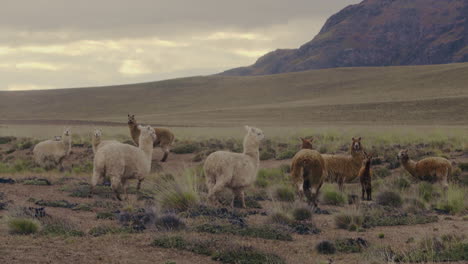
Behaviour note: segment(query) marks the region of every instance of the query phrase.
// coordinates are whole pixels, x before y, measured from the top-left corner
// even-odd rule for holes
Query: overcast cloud
[[[262,55],[278,48],[296,48],[314,37],[329,16],[348,5],[360,2],[356,0],[296,0],[292,1],[276,0],[239,0],[235,1],[213,0],[182,1],[130,0],[3,0],[0,12],[0,90],[44,89],[95,86],[141,82],[188,76],[213,74],[227,69],[251,64]]]

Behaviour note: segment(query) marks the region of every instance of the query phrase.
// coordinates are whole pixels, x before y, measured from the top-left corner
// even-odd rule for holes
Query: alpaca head
[[[70,128],[66,128],[63,133],[63,136],[66,137],[70,137],[71,135],[71,129]]]
[[[406,149],[407,150],[402,150],[398,153],[397,158],[402,161],[408,161],[409,159],[408,150]]]
[[[257,128],[248,126],[245,126],[245,128],[247,132],[247,137],[252,140],[258,143],[264,139],[264,135],[263,131]]]
[[[139,125],[138,128],[140,131],[140,142],[145,142],[143,141],[151,140],[151,142],[154,142],[157,138],[155,131],[151,126],[145,126]]]
[[[313,149],[312,145],[313,139],[306,139],[301,137],[300,139],[302,143],[302,144],[301,148],[304,149]]]
[[[135,115],[132,115],[128,114],[128,124],[131,125],[135,125],[136,123]]]
[[[101,129],[95,129],[94,132],[94,134],[93,134],[95,138],[100,138],[102,136],[102,132]]]
[[[364,153],[364,158],[362,164],[363,166],[370,165],[371,161],[372,163],[372,159],[374,155],[375,154],[367,154],[366,152],[362,152]]]
[[[351,147],[352,151],[357,152],[362,151],[361,139],[362,139],[361,137],[357,138],[352,137],[354,138],[352,138],[352,143]]]

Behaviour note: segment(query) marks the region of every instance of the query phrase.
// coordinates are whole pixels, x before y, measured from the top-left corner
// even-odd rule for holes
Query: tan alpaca
[[[326,174],[324,172],[324,160],[319,152],[312,150],[312,140],[309,140],[301,138],[302,144],[302,149],[292,158],[291,173],[292,181],[298,192],[302,200],[304,198],[304,192],[309,204],[313,203],[316,207],[319,191],[325,179]]]
[[[445,192],[448,188],[448,182],[452,172],[452,167],[451,163],[447,159],[440,157],[433,157],[425,158],[421,160],[416,162],[410,159],[408,154],[408,150],[401,150],[398,154],[398,158],[405,169],[415,178],[422,181],[426,181],[432,183],[437,182],[443,186]]]
[[[259,146],[264,137],[262,130],[253,127],[245,126],[247,133],[244,138],[243,145],[244,148],[243,153],[236,153],[225,151],[217,151],[209,155],[206,159],[204,165],[204,169],[208,191],[208,197],[210,201],[215,202],[217,193],[226,188],[232,189],[236,197],[240,197],[243,208],[246,208],[244,196],[244,189],[254,183],[257,175],[259,164]],[[233,198],[232,207],[234,200]]]
[[[91,181],[91,186],[93,190],[97,183],[105,178],[110,178],[111,182],[111,186],[115,194],[117,199],[121,200],[119,192],[122,187],[126,197],[127,197],[126,186],[126,182],[131,179],[138,179],[137,190],[140,189],[141,183],[150,172],[151,166],[153,147],[153,143],[156,138],[156,135],[153,128],[149,126],[139,126],[140,132],[139,143],[139,147],[120,143],[110,143],[98,148],[94,158],[94,162],[93,175]]]
[[[98,148],[108,144],[115,143],[119,143],[118,141],[112,140],[102,140],[102,130],[100,129],[95,129],[92,135],[92,149],[94,154],[95,154]]]
[[[332,182],[337,182],[341,191],[343,191],[344,183],[348,183],[352,181],[356,178],[361,167],[362,162],[364,158],[363,149],[361,143],[361,137],[356,139],[352,137],[352,143],[350,147],[350,151],[351,155],[339,155],[323,154],[322,156],[325,162],[325,170],[327,179]]]
[[[154,143],[153,148],[158,146],[163,150],[164,154],[163,159],[162,157],[161,162],[165,162],[167,159],[170,152],[171,147],[175,138],[173,133],[167,128],[154,128],[157,138]],[[131,136],[136,146],[138,146],[139,138],[140,133],[138,129],[138,124],[135,118],[135,115],[128,114],[128,124],[130,131]]]
[[[71,153],[71,130],[68,128],[64,130],[62,137],[58,141],[57,139],[51,140],[42,141],[35,146],[33,150],[33,155],[36,163],[40,166],[46,169],[50,169],[59,166],[60,169],[63,170],[62,160]]]
[[[372,200],[372,171],[371,169],[372,155],[368,155],[365,151],[364,154],[365,157],[363,161],[361,168],[358,174],[360,180],[362,192],[362,200],[365,200],[365,194],[367,194],[367,197],[366,195],[368,201]]]

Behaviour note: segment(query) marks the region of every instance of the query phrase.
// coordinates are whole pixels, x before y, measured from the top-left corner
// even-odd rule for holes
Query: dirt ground
[[[150,230],[134,234],[111,234],[95,237],[88,235],[81,237],[72,237],[29,235],[25,236],[8,234],[4,221],[10,213],[6,210],[0,210],[0,263],[218,263],[210,258],[189,252],[150,246],[151,241],[167,233],[162,231]],[[394,248],[403,249],[408,246],[407,242],[411,237],[417,241],[427,237],[451,234],[468,236],[468,222],[463,220],[461,216],[452,216],[438,215],[438,222],[408,226],[376,227],[368,229],[363,232],[353,232],[336,228],[333,219],[335,213],[353,209],[353,205],[343,207],[320,206],[321,209],[328,210],[331,214],[318,214],[313,216],[313,223],[322,231],[318,234],[310,235],[293,234],[293,241],[281,241],[221,234],[198,233],[190,230],[176,232],[183,236],[228,241],[243,245],[249,245],[264,251],[277,254],[288,263],[369,263],[360,253],[346,254],[339,253],[327,256],[318,254],[315,248],[320,241],[341,238],[363,238],[373,247],[390,245]],[[20,183],[12,184],[0,184],[0,190],[8,204],[9,208],[18,207],[32,207],[37,206],[29,199],[62,200],[82,204],[91,204],[97,201],[107,201],[121,207],[126,202],[119,202],[113,199],[97,197],[89,198],[72,197],[61,189],[68,181],[87,182],[90,176],[86,174],[68,176],[69,180],[61,181],[62,173],[45,176],[54,183],[49,186],[24,185]],[[67,218],[87,234],[90,229],[101,224],[115,224],[115,220],[96,219],[96,213],[104,209],[92,207],[91,211],[77,211],[66,208],[45,207],[47,214],[61,218]],[[194,154],[184,154],[178,155],[171,153],[166,163],[157,163],[163,153],[158,149],[154,149],[153,162],[159,164],[157,171],[176,173],[186,168],[193,167],[201,163],[192,161]],[[76,148],[69,162],[90,161],[92,154],[88,148]],[[257,213],[246,217],[248,224],[267,224],[267,216]],[[290,164],[290,160],[270,160],[261,162],[261,168],[276,168],[283,164]],[[261,201],[262,209],[234,209],[238,210],[254,210],[267,213],[271,201]],[[19,175],[0,175],[0,177],[17,179],[34,176],[33,172]],[[21,150],[13,154],[17,157],[30,157],[30,150]],[[468,155],[458,155],[453,158],[459,162],[468,162]],[[0,152],[5,151],[9,146],[0,144]],[[398,175],[400,169],[396,169],[391,172]],[[385,238],[379,238],[379,234],[385,234]],[[130,199],[136,200],[131,194]]]

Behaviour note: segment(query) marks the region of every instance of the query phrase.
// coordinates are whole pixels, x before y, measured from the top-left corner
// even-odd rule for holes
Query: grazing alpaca
[[[361,137],[355,139],[353,136],[352,141],[350,148],[351,155],[337,155],[323,154],[322,156],[325,162],[325,170],[327,175],[327,179],[332,182],[337,182],[341,191],[343,191],[345,181],[347,184],[356,178],[361,167],[362,162],[364,158],[363,152],[363,148],[361,142]]]
[[[167,159],[170,152],[170,149],[175,137],[173,133],[169,129],[165,128],[154,128],[157,138],[154,142],[153,147],[159,146],[163,151],[164,153],[163,159],[162,157],[161,162],[165,162]],[[138,124],[135,118],[135,115],[128,114],[128,124],[130,131],[131,136],[136,146],[138,146],[139,138],[140,133],[138,129]]]
[[[134,179],[138,179],[137,190],[140,189],[141,183],[150,172],[151,166],[153,147],[153,143],[156,138],[156,135],[153,128],[149,126],[139,126],[140,132],[139,143],[139,147],[120,143],[110,143],[98,148],[94,158],[94,162],[93,175],[91,181],[91,187],[93,191],[99,181],[109,177],[111,181],[111,186],[118,200],[121,200],[119,191],[122,187],[127,198],[126,184],[127,180]]]
[[[71,132],[69,128],[64,130],[62,137],[58,141],[58,138],[54,138],[54,140],[49,140],[43,141],[39,143],[34,147],[33,152],[34,158],[36,163],[40,166],[46,169],[50,169],[57,166],[60,166],[60,170],[63,170],[62,160],[71,153]]]
[[[316,207],[319,191],[325,179],[326,174],[324,172],[324,160],[319,152],[312,150],[312,140],[309,140],[301,138],[302,144],[302,149],[292,158],[291,173],[291,177],[295,187],[296,187],[300,197],[303,200],[304,192],[309,204],[313,203]]]
[[[416,162],[410,159],[408,154],[408,150],[401,150],[398,154],[398,158],[405,169],[415,178],[422,181],[426,181],[432,183],[437,182],[441,184],[444,190],[444,193],[446,193],[448,186],[448,182],[452,172],[452,165],[447,159],[439,157],[433,157],[425,158],[421,160]]]
[[[372,190],[372,183],[371,185],[372,173],[370,166],[371,168],[372,155],[368,155],[366,154],[368,153],[364,152],[365,157],[362,163],[362,166],[360,170],[358,175],[360,180],[362,191],[362,200],[366,199],[365,198],[365,194],[367,194],[367,199],[368,201],[372,200],[372,194],[371,196]]]
[[[209,155],[206,159],[204,165],[204,170],[206,178],[206,183],[208,190],[208,197],[210,201],[214,202],[216,198],[217,193],[221,191],[225,188],[230,188],[234,193],[236,197],[240,197],[242,203],[242,207],[246,208],[244,196],[244,189],[252,184],[255,180],[257,175],[259,164],[259,146],[264,137],[262,130],[253,127],[245,126],[247,133],[244,139],[243,145],[244,149],[243,153],[236,153],[225,151],[217,151]],[[231,205],[234,206],[234,198]]]

